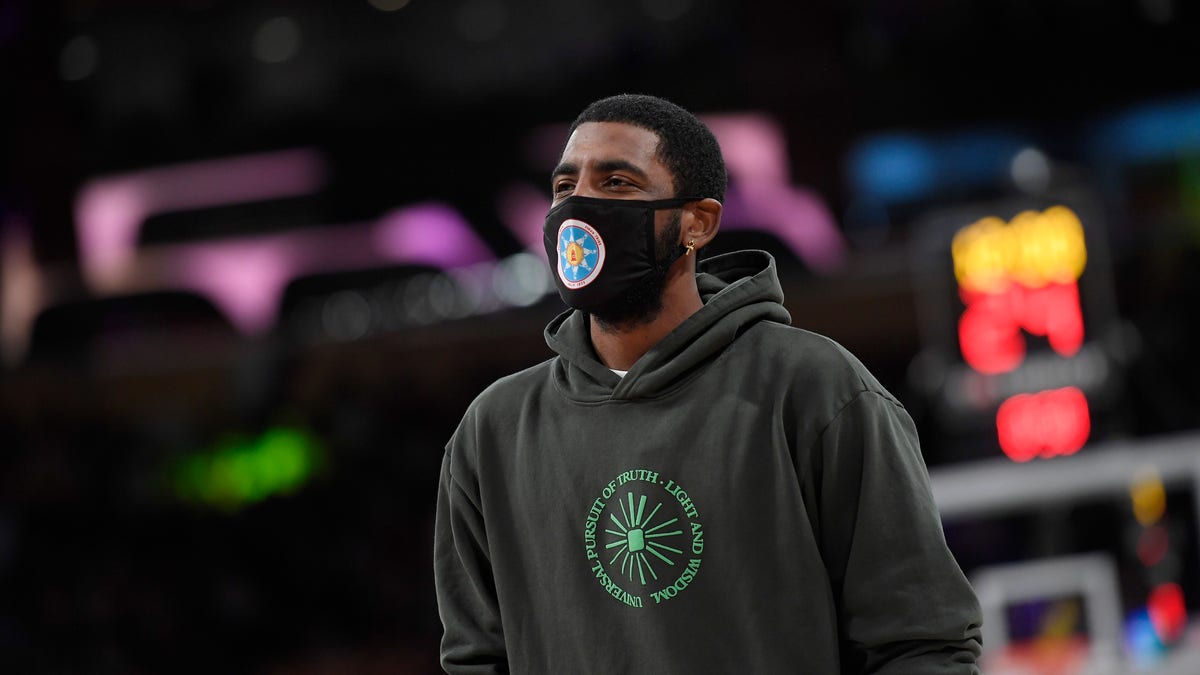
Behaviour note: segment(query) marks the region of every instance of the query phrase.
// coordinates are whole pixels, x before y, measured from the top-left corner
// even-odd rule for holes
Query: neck
[[[593,319],[589,325],[590,336],[594,348],[601,361],[608,367],[619,370],[629,370],[636,361],[662,339],[703,306],[696,284],[695,275],[690,265],[680,265],[682,270],[672,270],[664,291],[662,309],[654,319],[648,322],[627,326],[602,326]]]

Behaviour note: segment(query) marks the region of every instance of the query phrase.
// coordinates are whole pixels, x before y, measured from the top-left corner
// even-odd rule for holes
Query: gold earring
[[[685,257],[689,255],[694,252],[695,248],[695,240],[690,240],[686,247]]]

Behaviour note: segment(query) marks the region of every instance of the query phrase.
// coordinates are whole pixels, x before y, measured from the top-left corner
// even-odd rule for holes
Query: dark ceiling
[[[334,159],[337,181],[323,206],[330,218],[358,218],[403,201],[429,198],[448,199],[487,226],[485,198],[503,180],[530,170],[522,160],[521,144],[531,127],[569,119],[589,100],[617,91],[643,91],[667,96],[696,111],[762,109],[782,120],[788,136],[796,181],[816,188],[837,207],[843,198],[841,159],[849,142],[871,130],[898,128],[930,129],[1000,121],[1054,129],[1135,100],[1193,90],[1199,86],[1196,7],[1171,0],[815,1],[642,0],[557,3],[490,0],[359,0],[340,2],[4,0],[0,2],[0,62],[9,102],[0,201],[35,222],[39,254],[48,261],[73,258],[70,204],[77,185],[89,175],[192,158],[314,144]]]

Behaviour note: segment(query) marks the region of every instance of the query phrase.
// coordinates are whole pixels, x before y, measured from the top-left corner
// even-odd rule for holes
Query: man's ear
[[[706,198],[693,203],[685,210],[681,230],[682,244],[686,246],[690,242],[694,241],[696,250],[703,249],[715,236],[719,228],[723,205],[714,198]]]

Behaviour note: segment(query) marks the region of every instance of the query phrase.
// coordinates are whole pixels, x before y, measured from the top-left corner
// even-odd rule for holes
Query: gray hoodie
[[[764,252],[745,251],[703,260],[697,279],[705,306],[652,348],[621,378],[599,362],[590,344],[586,313],[566,312],[548,325],[545,339],[558,356],[494,383],[473,402],[446,448],[438,503],[434,557],[439,610],[443,623],[442,664],[450,673],[977,673],[981,618],[976,598],[945,544],[912,422],[902,407],[849,353],[828,339],[790,326],[772,258]]]

